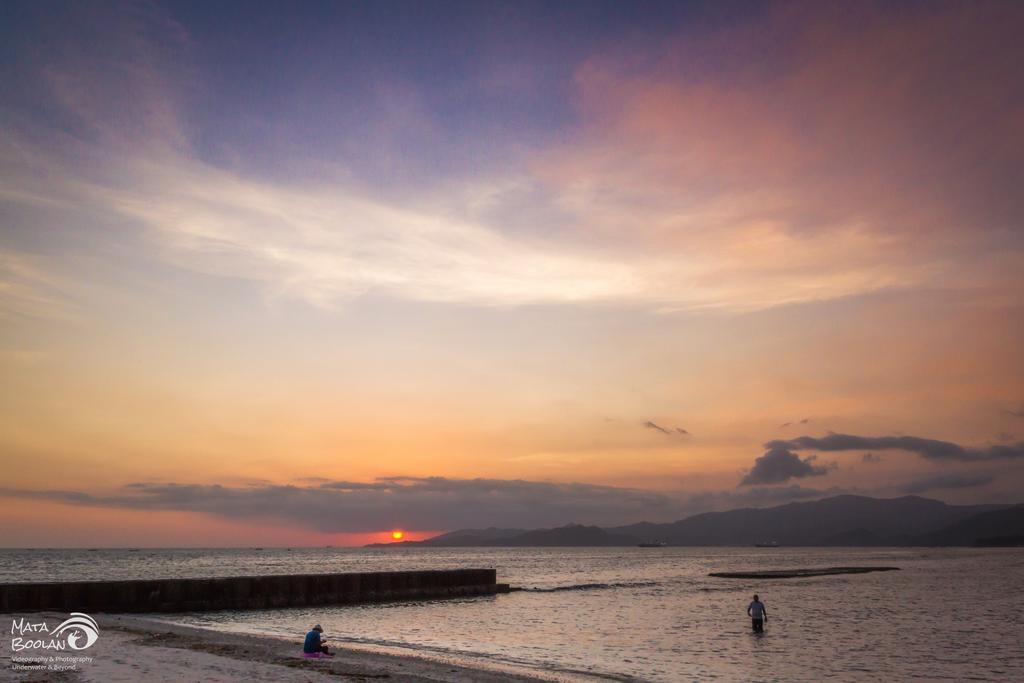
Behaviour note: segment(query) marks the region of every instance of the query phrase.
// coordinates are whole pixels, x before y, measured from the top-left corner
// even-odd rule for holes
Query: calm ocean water
[[[271,610],[174,615],[170,620],[216,629],[300,639],[313,622],[320,622],[331,640],[368,648],[403,652],[469,663],[487,663],[538,670],[564,678],[660,681],[844,681],[941,680],[1024,681],[1024,549],[743,549],[739,548],[489,549],[327,549],[78,551],[56,550],[0,551],[0,581],[18,581],[205,576],[462,567],[497,567],[500,580],[526,589],[509,595],[463,600],[330,608]],[[901,572],[768,581],[734,581],[706,577],[709,571],[868,564],[902,566]],[[764,635],[752,635],[744,609],[755,591],[765,601],[770,618]]]

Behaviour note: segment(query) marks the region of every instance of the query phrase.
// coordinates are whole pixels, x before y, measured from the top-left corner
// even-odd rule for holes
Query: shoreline
[[[301,656],[302,634],[298,634],[294,642],[270,636],[230,633],[161,621],[156,618],[132,615],[96,614],[100,629],[100,640],[86,651],[56,653],[37,651],[14,654],[5,646],[5,659],[0,681],[20,681],[38,683],[53,681],[107,682],[144,680],[148,683],[196,680],[213,683],[228,683],[239,680],[289,683],[349,680],[354,681],[386,680],[394,683],[461,682],[497,683],[504,681],[526,683],[565,680],[519,669],[511,665],[474,666],[430,658],[370,651],[331,644],[335,657],[327,659],[306,659]],[[12,670],[12,656],[51,656],[92,658],[71,671]],[[56,619],[63,615],[43,613],[44,618]]]

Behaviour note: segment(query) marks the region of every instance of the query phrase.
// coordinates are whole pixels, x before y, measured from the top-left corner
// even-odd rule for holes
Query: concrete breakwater
[[[0,612],[11,613],[51,610],[90,612],[171,612],[292,607],[445,598],[485,595],[509,592],[509,585],[497,583],[495,569],[454,569],[443,570],[231,577],[0,584]]]

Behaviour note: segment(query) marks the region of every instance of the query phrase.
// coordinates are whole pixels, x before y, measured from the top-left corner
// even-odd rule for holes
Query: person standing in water
[[[752,618],[752,628],[755,633],[762,633],[764,630],[764,623],[767,619],[767,615],[765,605],[759,600],[759,596],[755,594],[752,601],[748,607],[747,614]]]

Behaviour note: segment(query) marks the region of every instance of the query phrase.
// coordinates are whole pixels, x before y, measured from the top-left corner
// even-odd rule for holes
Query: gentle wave
[[[544,587],[526,587],[517,589],[526,592],[552,592],[569,591],[598,590],[656,586],[661,584],[661,582],[649,581],[638,581],[636,582],[589,583],[565,585],[566,586]]]
[[[550,661],[538,662],[532,659],[518,657],[507,654],[500,654],[436,645],[394,640],[359,637],[342,637],[332,639],[350,645],[365,646],[368,650],[389,653],[413,652],[419,656],[437,661],[453,661],[470,667],[483,663],[487,663],[515,671],[535,671],[539,669],[551,674],[560,674],[572,676],[580,676],[590,680],[595,679],[614,681],[621,683],[635,683],[642,680],[630,675],[591,669],[575,668],[570,666],[558,665]]]

